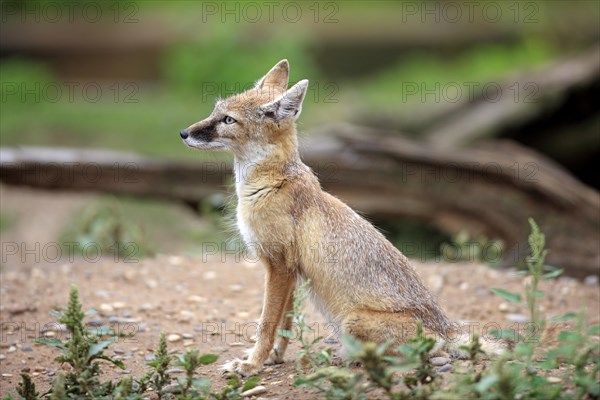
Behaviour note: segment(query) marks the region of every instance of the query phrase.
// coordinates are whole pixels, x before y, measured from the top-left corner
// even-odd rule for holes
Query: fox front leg
[[[257,337],[257,341],[254,347],[251,351],[247,360],[236,359],[224,364],[223,369],[236,372],[243,376],[253,375],[259,372],[262,368],[264,363],[269,357],[275,341],[276,330],[282,320],[290,296],[296,280],[296,278],[287,271],[268,268],[265,281],[265,290],[263,308],[258,328]]]

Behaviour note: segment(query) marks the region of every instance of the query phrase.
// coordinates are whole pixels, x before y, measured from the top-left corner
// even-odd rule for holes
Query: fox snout
[[[204,145],[209,144],[217,137],[216,127],[216,123],[212,121],[202,121],[180,131],[180,135],[183,140],[185,144],[191,147],[195,147]]]

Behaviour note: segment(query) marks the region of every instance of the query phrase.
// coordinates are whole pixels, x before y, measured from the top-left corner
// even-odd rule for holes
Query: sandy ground
[[[96,309],[98,314],[87,319],[96,324],[109,324],[120,332],[134,334],[131,338],[121,338],[109,348],[109,354],[122,359],[127,367],[124,371],[103,363],[102,368],[108,378],[116,379],[125,374],[139,376],[147,369],[146,363],[152,356],[161,331],[172,335],[169,350],[182,353],[186,348],[196,348],[201,352],[219,354],[218,364],[243,355],[243,350],[252,346],[250,339],[261,310],[263,269],[260,264],[248,261],[233,253],[208,256],[186,256],[161,254],[144,260],[117,260],[107,257],[97,260],[81,259],[49,261],[48,257],[41,257],[40,262],[19,263],[7,256],[4,245],[8,240],[48,243],[56,232],[51,220],[38,219],[50,209],[55,211],[56,218],[66,218],[72,208],[88,200],[88,195],[66,195],[58,200],[55,194],[36,195],[37,201],[20,192],[23,201],[15,201],[14,190],[2,189],[3,210],[14,209],[26,215],[26,227],[20,224],[3,234],[3,261],[0,273],[0,320],[2,324],[0,346],[0,396],[14,392],[21,371],[30,371],[40,392],[47,390],[56,373],[63,367],[53,361],[58,354],[55,349],[35,344],[31,340],[58,326],[49,312],[66,304],[70,284],[77,285],[85,309]],[[497,271],[483,265],[413,262],[425,282],[437,295],[450,316],[457,321],[477,321],[475,328],[485,333],[486,329],[523,327],[522,318],[528,313],[522,308],[505,302],[490,291],[493,286],[513,291],[522,291],[523,278],[510,271]],[[588,324],[598,324],[600,312],[600,291],[597,281],[582,282],[566,277],[544,282],[540,287],[546,294],[541,303],[548,317],[586,308]],[[320,397],[313,389],[292,387],[295,376],[295,357],[299,344],[293,343],[287,353],[285,364],[267,367],[261,374],[261,383],[268,389],[263,398],[306,399]],[[216,365],[200,367],[199,374],[211,378],[214,389],[223,386],[227,381]],[[309,305],[306,318],[320,336],[327,336],[331,330]],[[65,333],[57,330],[55,337],[64,337]],[[332,344],[334,352],[338,350],[338,345]],[[174,376],[182,376],[175,369]]]

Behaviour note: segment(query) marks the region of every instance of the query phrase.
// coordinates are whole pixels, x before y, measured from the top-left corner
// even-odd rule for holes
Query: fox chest
[[[278,247],[284,245],[291,245],[293,242],[293,223],[291,223],[291,216],[286,215],[285,211],[281,209],[268,208],[266,209],[246,206],[240,203],[237,209],[237,226],[243,240],[247,247],[252,248]]]

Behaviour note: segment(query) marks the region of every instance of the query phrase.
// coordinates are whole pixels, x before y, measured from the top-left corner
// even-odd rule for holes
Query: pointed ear
[[[289,69],[289,64],[287,59],[283,59],[276,64],[270,71],[255,84],[255,88],[261,89],[266,86],[268,86],[284,91],[286,90],[288,85]]]
[[[265,117],[280,121],[287,118],[293,118],[294,122],[299,116],[302,109],[302,105],[308,86],[309,81],[305,79],[300,81],[279,97],[273,101],[262,106],[261,109]]]

